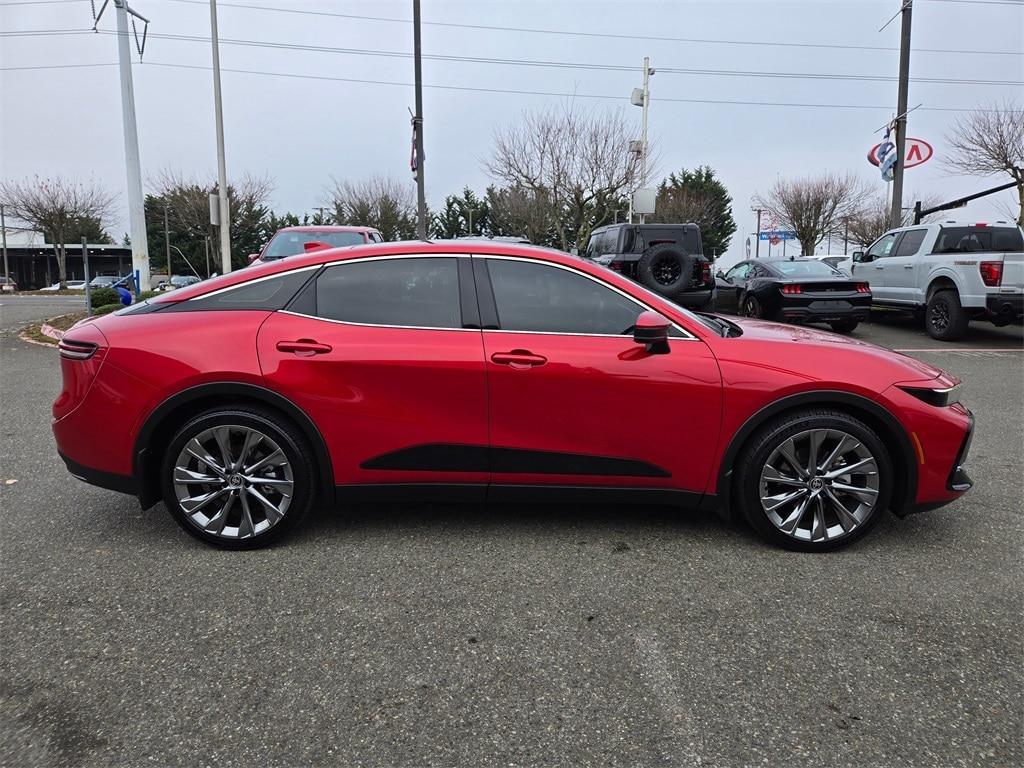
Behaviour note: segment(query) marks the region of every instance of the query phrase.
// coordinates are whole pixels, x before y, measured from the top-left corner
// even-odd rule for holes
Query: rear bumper
[[[1024,316],[1024,294],[989,294],[986,299],[986,312],[994,319],[1009,322]]]
[[[102,488],[130,495],[138,495],[138,486],[134,477],[109,472],[88,467],[80,464],[64,454],[59,452],[60,457],[64,462],[70,474],[82,481]]]
[[[672,302],[685,308],[694,309],[702,308],[706,306],[712,301],[714,294],[713,289],[709,288],[693,290],[671,297]]]
[[[801,299],[799,304],[789,301],[784,301],[779,314],[785,321],[810,322],[823,322],[849,320],[866,321],[870,318],[871,299],[870,295],[865,296],[861,294],[854,298]]]

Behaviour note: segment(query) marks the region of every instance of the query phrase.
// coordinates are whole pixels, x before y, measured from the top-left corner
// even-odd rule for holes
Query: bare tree
[[[842,222],[842,232],[833,232],[833,235],[842,234],[849,242],[864,246],[870,245],[890,229],[890,203],[886,195],[882,195],[866,201],[859,210]],[[910,199],[921,200],[923,209],[933,208],[940,203],[940,198],[933,196],[920,197],[917,193],[911,193]],[[913,210],[903,209],[900,226],[908,226],[913,224]],[[933,214],[922,219],[926,222],[933,220],[942,214]]]
[[[333,219],[336,224],[374,227],[380,231],[385,240],[406,240],[416,238],[417,204],[413,187],[397,180],[385,177],[375,177],[357,182],[340,182],[333,179],[333,187],[327,192],[334,210]]]
[[[984,110],[969,112],[956,120],[952,129],[945,138],[951,149],[945,160],[946,167],[954,172],[984,176],[1006,173],[1016,182],[1018,198],[1017,222],[1024,227],[1024,108],[1013,102],[1008,101],[1001,104],[994,104]]]
[[[820,176],[789,180],[777,180],[765,195],[756,196],[755,201],[758,206],[764,209],[784,227],[795,232],[805,256],[813,255],[817,246],[825,237],[842,231],[842,221],[853,218],[861,209],[869,193],[863,181],[854,174],[843,174],[827,173]]]
[[[520,123],[496,132],[492,157],[483,164],[490,177],[513,189],[529,191],[550,204],[560,247],[564,250],[585,243],[592,229],[610,220],[639,175],[640,159],[637,153],[630,151],[630,142],[637,137],[621,111],[608,112],[588,111],[572,103],[526,113]]]
[[[60,289],[66,287],[66,240],[73,232],[80,231],[83,221],[91,221],[101,228],[104,221],[112,215],[116,196],[95,182],[86,183],[59,178],[42,178],[36,177],[22,181],[7,181],[0,183],[0,197],[8,207],[12,217],[43,233],[54,247],[57,260]]]
[[[511,187],[498,189],[492,186],[487,189],[486,198],[489,208],[490,233],[497,236],[524,236],[532,243],[540,245],[555,245],[558,237],[555,233],[555,216],[551,203],[544,194],[527,189]]]

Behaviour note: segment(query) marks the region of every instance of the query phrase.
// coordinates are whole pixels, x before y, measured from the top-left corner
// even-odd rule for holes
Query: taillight
[[[702,283],[707,283],[711,281],[711,267],[710,263],[704,262],[703,264],[702,262],[701,280]]]
[[[801,285],[797,284],[793,284],[791,285],[784,285],[781,290],[783,294],[791,295],[796,294],[802,293]]]
[[[98,348],[96,343],[71,339],[61,339],[58,344],[60,356],[66,359],[73,360],[87,360],[95,354]]]
[[[984,284],[991,287],[1000,286],[1001,284],[1003,269],[1003,261],[983,261],[979,263],[979,271]]]
[[[855,287],[856,292],[861,293],[870,293],[870,289],[869,284],[865,283],[857,283]]]

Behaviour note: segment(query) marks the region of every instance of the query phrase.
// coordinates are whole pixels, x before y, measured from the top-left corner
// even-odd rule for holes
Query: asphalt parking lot
[[[0,302],[0,483],[0,532],[0,766],[202,765],[475,766],[804,766],[1010,766],[1024,763],[1024,636],[1021,632],[1024,364],[1021,328],[974,325],[967,341],[953,345],[931,341],[907,319],[880,315],[854,335],[918,356],[961,377],[978,425],[968,467],[977,484],[969,495],[946,508],[903,520],[888,516],[860,543],[834,554],[810,557],[769,547],[743,528],[724,525],[716,517],[651,507],[362,507],[316,513],[287,543],[266,551],[231,553],[204,547],[180,531],[160,505],[143,514],[134,500],[75,481],[58,461],[49,428],[49,407],[60,386],[55,351],[19,341],[12,331],[30,321],[72,310],[80,299],[1,297]]]

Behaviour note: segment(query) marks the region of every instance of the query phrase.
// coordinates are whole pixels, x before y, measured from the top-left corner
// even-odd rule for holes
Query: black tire
[[[893,482],[892,462],[887,449],[876,433],[861,421],[843,412],[821,409],[813,409],[784,414],[761,428],[747,441],[736,462],[733,496],[740,511],[754,529],[766,539],[784,548],[808,552],[830,551],[852,543],[866,534],[888,508]],[[802,526],[793,534],[787,534],[771,519],[762,502],[761,475],[774,451],[793,437],[798,462],[805,462],[809,451],[799,453],[799,440],[811,430],[833,430],[844,433],[853,438],[859,449],[869,451],[877,471],[877,488],[872,507],[863,513],[863,518],[846,533],[831,507],[822,513],[826,528],[839,528],[835,535],[829,535],[823,540],[813,541],[800,538],[804,533],[810,537],[816,512],[813,505],[806,510],[811,513],[811,520],[798,519],[796,524]],[[819,456],[831,450],[839,438],[833,434],[833,442],[823,441]],[[855,503],[856,497],[838,492],[844,501]],[[844,458],[851,453],[842,455],[836,460],[852,467],[853,462]],[[797,511],[795,506],[784,510],[788,515]],[[779,489],[766,485],[765,494]],[[808,522],[808,531],[803,531],[802,522]],[[827,500],[819,493],[824,505]]]
[[[227,549],[252,549],[266,546],[278,540],[299,524],[309,511],[315,495],[315,472],[316,460],[305,439],[294,425],[275,411],[246,406],[242,407],[211,409],[189,420],[174,436],[168,445],[161,463],[161,487],[165,505],[182,528],[192,536],[211,545]],[[262,515],[267,529],[243,536],[240,522],[237,537],[220,535],[201,529],[179,502],[175,489],[175,463],[187,443],[210,429],[226,425],[254,430],[272,440],[284,455],[291,473],[291,494],[282,517],[273,522],[259,503],[246,500],[253,510],[249,525]],[[271,496],[272,488],[253,483],[257,490],[261,490],[265,498],[282,506],[283,497]],[[224,480],[218,485],[199,486],[202,492],[219,487],[229,488]],[[234,517],[239,515],[242,507],[240,503],[232,505]],[[239,498],[247,494],[244,489],[229,492]],[[272,472],[266,472],[267,477],[273,479]],[[214,470],[203,469],[209,474]]]
[[[859,324],[859,321],[854,319],[845,319],[843,320],[835,321],[828,323],[834,332],[844,334],[848,334],[854,331]]]
[[[947,289],[934,292],[928,301],[925,313],[925,329],[929,336],[937,340],[946,341],[954,341],[962,339],[966,334],[970,318],[961,306],[958,295],[955,289]]]
[[[644,251],[637,264],[637,274],[640,282],[653,291],[669,298],[675,298],[687,292],[692,280],[693,258],[674,244],[666,243],[650,247]]]
[[[740,314],[746,317],[759,319],[763,319],[763,310],[759,300],[754,296],[748,296],[744,300],[742,305]]]

